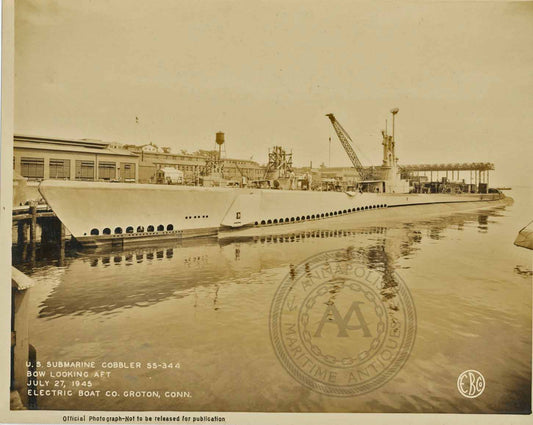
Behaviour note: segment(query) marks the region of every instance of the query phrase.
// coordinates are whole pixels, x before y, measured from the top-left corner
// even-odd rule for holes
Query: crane
[[[353,142],[351,138],[347,132],[338,121],[335,117],[333,113],[327,114],[326,115],[330,120],[335,131],[341,143],[352,163],[354,167],[360,175],[361,180],[365,180],[371,177],[372,174],[372,170],[366,170],[363,166],[356,154],[351,145]]]
[[[236,167],[236,168],[241,175],[243,177],[244,177],[249,180],[249,179],[248,175],[245,174],[242,169],[238,166],[237,162],[234,162],[234,164]]]

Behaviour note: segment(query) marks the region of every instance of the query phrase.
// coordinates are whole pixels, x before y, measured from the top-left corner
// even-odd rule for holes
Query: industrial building
[[[142,145],[124,144],[85,139],[69,139],[14,135],[14,172],[30,181],[39,181],[45,179],[58,179],[96,181],[111,181],[147,183],[157,183],[157,171],[163,168],[175,168],[183,173],[184,184],[198,184],[201,176],[207,175],[210,151],[200,151],[194,154],[184,153],[174,153],[167,147],[160,147],[152,143]],[[240,181],[244,175],[250,181],[264,178],[264,168],[254,161],[238,159],[222,158],[221,162],[223,179]]]
[[[173,168],[183,172],[185,184],[198,184],[201,176],[207,175],[211,170],[213,158],[218,155],[216,151],[201,151],[194,153],[172,153],[168,147],[160,147],[152,143],[144,145],[133,145],[129,144],[123,145],[123,148],[139,156],[139,183],[153,183],[157,182],[157,171],[163,168]],[[264,177],[264,168],[254,161],[248,160],[225,158],[217,159],[221,171],[222,177],[227,180],[231,180],[240,182],[243,176],[251,181],[260,179]]]
[[[224,158],[221,160],[222,166],[222,174],[224,179],[230,180],[241,181],[242,177],[244,177],[249,181],[260,180],[264,178],[265,172],[265,167],[252,160],[244,160],[238,159]]]
[[[348,185],[354,186],[360,179],[359,174],[354,167],[327,167],[323,166],[318,169],[314,169],[318,175],[320,180],[333,179],[339,180],[344,182]]]
[[[157,171],[162,168],[174,168],[183,172],[185,182],[191,184],[196,183],[199,176],[205,168],[206,164],[206,158],[201,155],[182,153],[180,154],[172,153],[168,147],[160,147],[152,143],[142,145],[125,144],[121,147],[139,156],[139,183],[157,183]]]
[[[137,182],[139,159],[137,155],[129,151],[115,147],[111,147],[109,143],[100,141],[84,139],[80,140],[14,135],[14,171],[26,179],[36,181],[47,179],[54,179],[100,181]]]

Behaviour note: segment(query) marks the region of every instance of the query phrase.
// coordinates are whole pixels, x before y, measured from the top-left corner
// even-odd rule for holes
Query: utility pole
[[[329,156],[328,167],[331,167],[331,137],[329,137]]]

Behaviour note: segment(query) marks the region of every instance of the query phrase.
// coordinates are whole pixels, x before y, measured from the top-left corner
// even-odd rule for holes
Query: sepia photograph
[[[531,420],[532,380],[533,186],[531,175],[533,112],[533,2],[481,1],[151,0],[10,0],[2,5],[2,255],[12,293],[4,295],[3,422],[14,423],[323,423],[330,420],[340,424],[383,418],[438,421],[467,421],[480,413],[491,423]]]

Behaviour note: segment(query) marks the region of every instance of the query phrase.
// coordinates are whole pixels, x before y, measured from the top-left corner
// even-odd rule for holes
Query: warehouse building
[[[57,179],[72,180],[138,182],[139,156],[127,150],[115,147],[109,143],[93,140],[78,140],[14,135],[14,171],[29,180]]]

